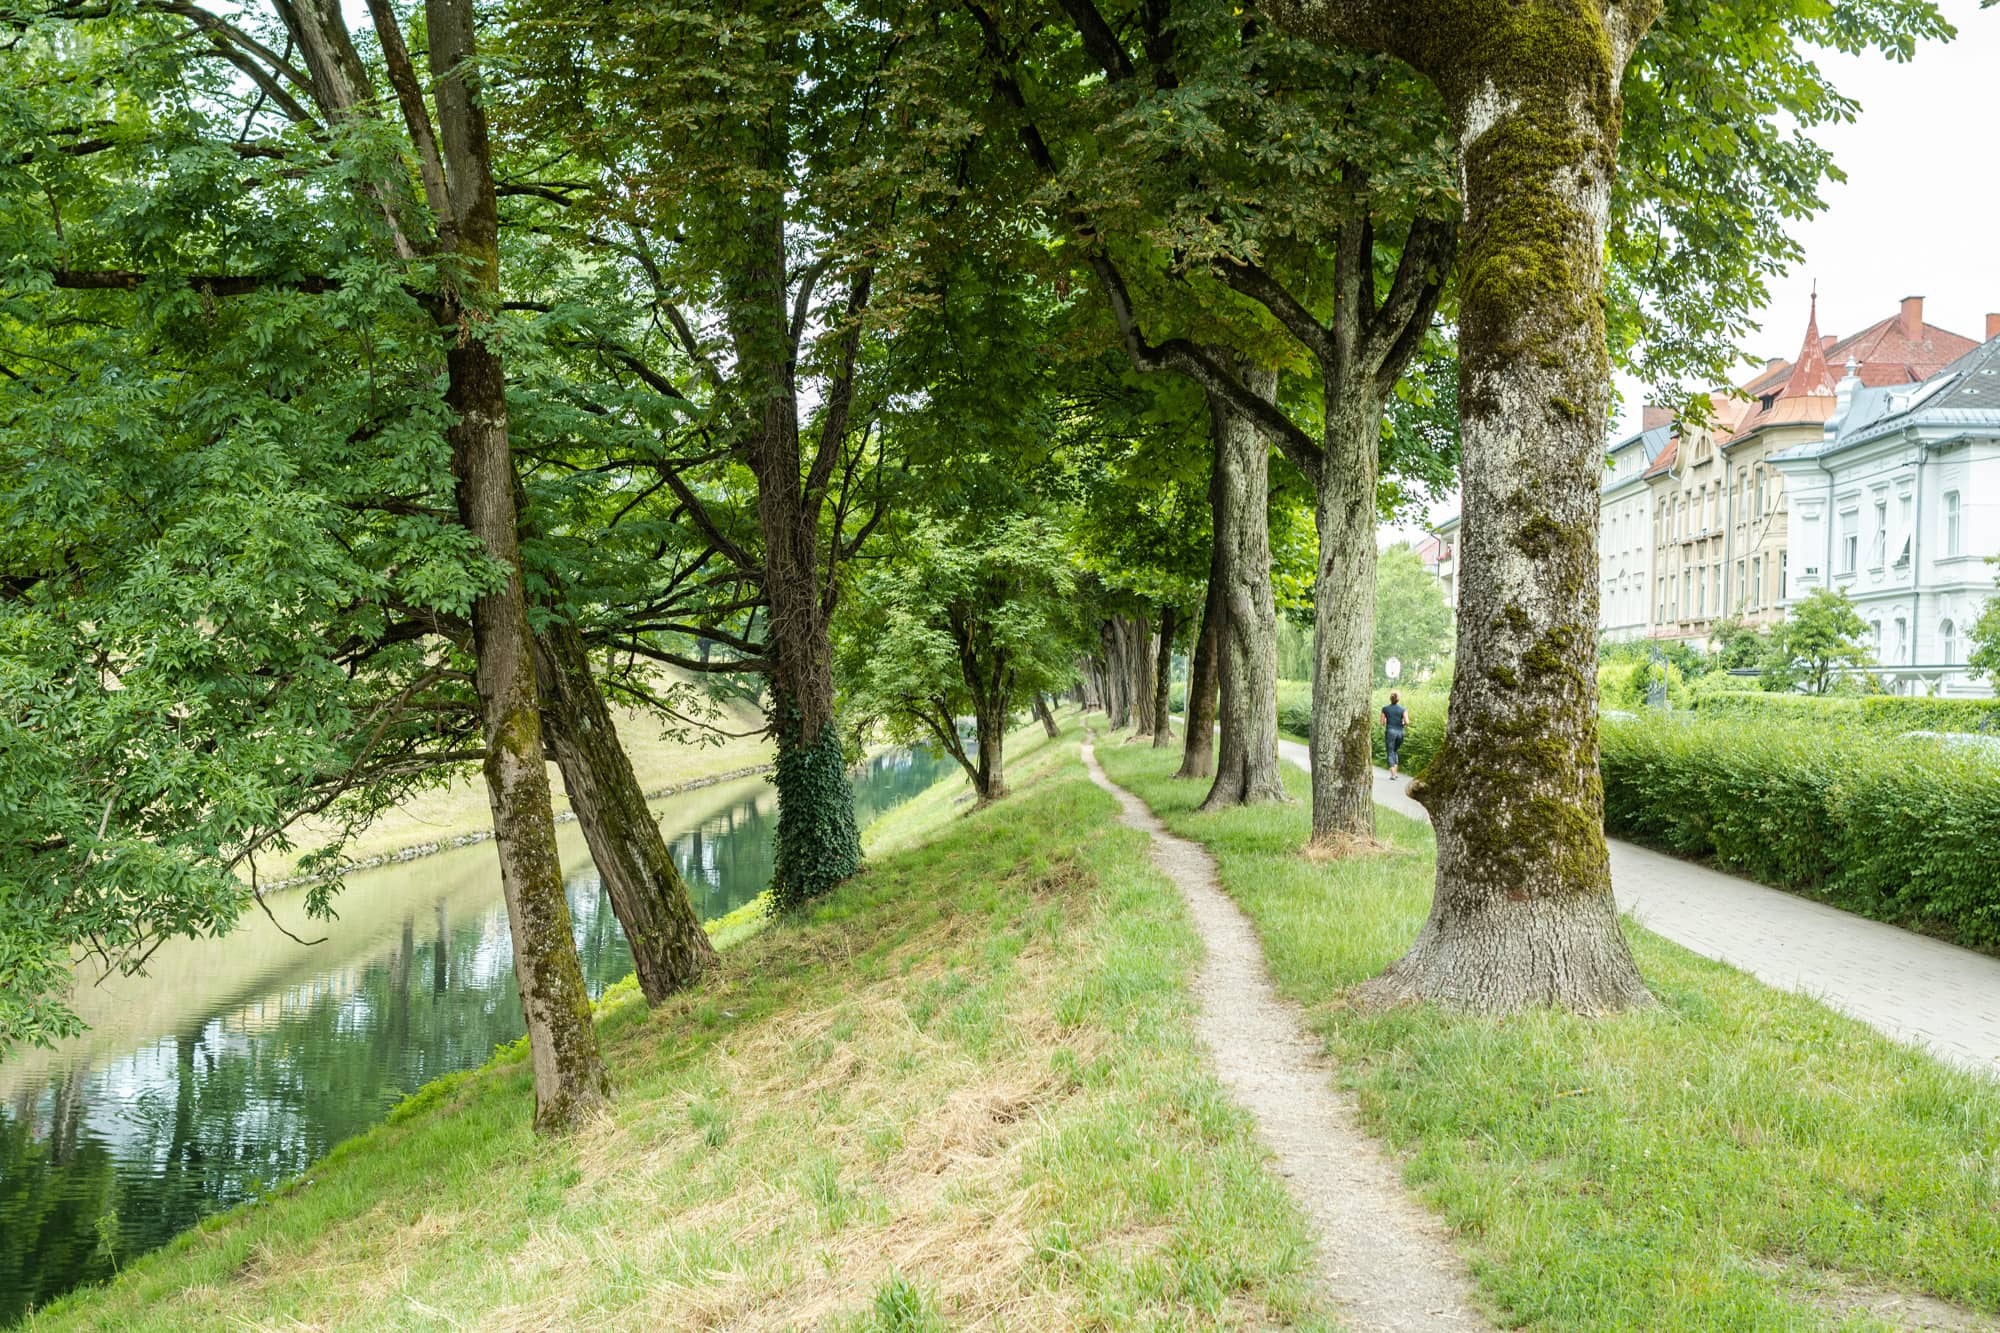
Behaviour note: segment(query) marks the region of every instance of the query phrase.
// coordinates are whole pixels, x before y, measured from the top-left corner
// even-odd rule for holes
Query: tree
[[[1388,680],[1383,666],[1391,656],[1400,660],[1404,674],[1411,676],[1431,670],[1451,654],[1453,627],[1451,609],[1437,580],[1425,571],[1421,560],[1410,546],[1400,543],[1386,548],[1379,557],[1375,604],[1375,674],[1378,682]]]
[[[1816,192],[1833,168],[1804,129],[1853,111],[1820,77],[1800,39],[1906,57],[1917,39],[1951,31],[1926,0],[1895,0],[1830,8],[1813,3],[1599,0],[1577,5],[1412,4],[1405,0],[1272,0],[1278,24],[1316,41],[1399,57],[1425,76],[1443,100],[1453,128],[1465,211],[1458,271],[1464,507],[1459,650],[1445,747],[1414,792],[1431,807],[1440,839],[1434,910],[1416,944],[1377,986],[1386,997],[1433,998],[1490,1010],[1544,1002],[1595,1010],[1649,1002],[1615,922],[1603,845],[1591,682],[1596,602],[1596,506],[1609,379],[1607,335],[1622,354],[1645,334],[1647,367],[1718,373],[1762,278],[1794,253],[1784,221],[1821,206]],[[1629,87],[1636,138],[1625,147],[1635,169],[1621,188],[1618,169]],[[1605,302],[1608,273],[1626,300]],[[1783,129],[1776,108],[1803,130]],[[1607,329],[1606,304],[1622,313]]]
[[[2000,680],[2000,596],[1988,599],[1976,621],[1968,632],[1972,647],[1967,663],[1976,674],[1991,680]]]
[[[277,6],[287,49],[304,57],[303,71],[243,29],[193,7],[164,21],[110,16],[108,28],[63,32],[96,16],[61,4],[27,18],[21,38],[45,53],[89,51],[100,31],[114,47],[131,23],[164,37],[168,75],[201,63],[190,44],[223,56],[257,88],[245,127],[273,106],[293,123],[305,174],[335,187],[334,200],[359,202],[367,219],[358,256],[337,276],[299,275],[284,268],[220,273],[193,265],[243,260],[258,251],[248,231],[220,250],[184,215],[173,230],[140,225],[97,229],[73,241],[59,225],[25,252],[30,269],[56,290],[127,292],[181,306],[273,291],[315,294],[371,284],[422,312],[429,327],[423,351],[444,389],[425,421],[443,428],[453,511],[481,565],[467,605],[484,764],[535,1077],[537,1128],[560,1129],[606,1095],[607,1088],[573,939],[557,856],[520,547],[517,480],[510,444],[504,363],[491,329],[501,282],[497,199],[470,4],[438,0],[425,11],[428,88],[408,52],[399,18],[387,4],[370,7],[382,63],[369,68],[336,6]],[[167,212],[190,202],[178,190],[214,186],[216,178],[199,172],[165,186]],[[224,648],[233,630],[226,622],[179,627]],[[383,115],[372,84],[379,71],[396,92],[396,120]],[[249,90],[205,81],[208,97],[244,101]],[[98,663],[97,679],[131,669],[132,661],[118,655]],[[116,788],[98,828],[101,840],[117,805]],[[199,204],[222,213],[231,202],[209,198]],[[337,168],[326,171],[323,144],[331,144]],[[196,161],[243,156],[210,150]],[[151,261],[150,270],[106,261]],[[326,583],[308,585],[325,601]]]
[[[1010,715],[1073,680],[1083,634],[1075,603],[1076,575],[1054,525],[1045,518],[1017,513],[968,515],[955,522],[924,521],[899,544],[894,559],[875,564],[857,583],[840,637],[844,701],[851,721],[883,720],[898,737],[924,736],[961,764],[982,803],[1004,795],[1004,740]],[[969,712],[974,720],[973,747],[968,751],[957,721]]]
[[[1763,662],[1762,678],[1764,689],[1824,695],[1837,683],[1843,667],[1864,667],[1872,658],[1865,641],[1869,629],[1844,591],[1821,587],[1790,608],[1785,619],[1773,629]]]
[[[977,127],[943,96],[951,77],[936,23],[891,4],[817,8],[777,0],[733,8],[725,22],[703,8],[653,7],[627,13],[573,0],[524,2],[507,37],[519,119],[547,145],[547,126],[562,125],[557,213],[544,225],[583,244],[643,296],[645,316],[593,342],[615,392],[599,408],[642,414],[656,429],[636,463],[651,473],[650,497],[701,538],[650,616],[621,646],[692,671],[758,673],[766,680],[780,814],[773,903],[793,909],[848,877],[861,852],[836,719],[830,624],[842,592],[842,569],[875,530],[888,504],[884,419],[899,392],[893,331],[936,298],[924,256],[951,250],[938,217],[966,196],[957,176]],[[688,639],[721,647],[722,656],[686,653]]]
[[[1626,63],[1658,9],[1650,3],[1488,5],[1298,0],[1273,6],[1278,22],[1317,40],[1395,55],[1429,78],[1444,100],[1458,139],[1465,208],[1459,286],[1465,568],[1461,577],[1457,666],[1444,747],[1411,792],[1432,811],[1439,844],[1433,911],[1408,953],[1370,986],[1386,998],[1437,1000],[1489,1011],[1544,1003],[1597,1011],[1651,1002],[1617,923],[1602,832],[1602,783],[1595,763],[1596,503],[1611,382],[1603,310],[1603,257],[1621,121],[1620,86]]]
[[[1755,667],[1763,660],[1768,646],[1765,634],[1743,623],[1740,618],[1733,617],[1716,624],[1711,636],[1715,646],[1715,664],[1723,670],[1733,670]]]
[[[1372,836],[1370,671],[1377,490],[1385,402],[1432,332],[1458,237],[1440,108],[1401,65],[1364,56],[1325,53],[1275,34],[1236,5],[1064,4],[1069,31],[1027,13],[1011,32],[984,8],[970,3],[1003,99],[1015,112],[1026,155],[1112,314],[1121,342],[1136,368],[1180,372],[1278,448],[1312,486],[1320,545],[1313,600],[1317,622],[1313,730],[1313,839]],[[1278,799],[1284,788],[1260,738],[1276,729],[1265,674],[1234,692],[1254,711],[1257,732],[1237,752],[1255,771],[1212,788],[1211,800]],[[1260,608],[1239,630],[1256,665],[1274,655],[1264,589],[1254,584],[1231,593],[1237,604]],[[1269,545],[1264,534],[1230,530],[1258,514],[1219,509],[1218,543],[1246,555]],[[1283,365],[1301,380],[1296,396],[1255,381]],[[1261,479],[1221,487],[1224,500],[1263,492]],[[1249,460],[1262,471],[1267,447]]]

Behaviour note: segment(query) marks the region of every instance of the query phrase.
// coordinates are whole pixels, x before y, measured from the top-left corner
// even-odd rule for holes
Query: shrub
[[[1990,830],[2000,826],[2000,765],[1991,756],[1917,741],[1895,742],[1868,727],[1808,728],[1756,721],[1747,713],[1720,720],[1643,719],[1604,725],[1602,751],[1607,831],[1681,854],[1712,858],[1720,867],[1884,921],[1920,927],[1973,947],[2000,947],[2000,858],[1991,853]]]
[[[1645,707],[1654,666],[1649,660],[1609,660],[1598,667],[1599,708],[1634,711]],[[1675,709],[1687,707],[1691,699],[1690,689],[1681,668],[1670,661],[1663,663],[1668,703]],[[1717,678],[1715,672],[1697,679],[1703,682]]]
[[[1299,737],[1309,737],[1311,728],[1312,686],[1309,680],[1281,679],[1277,683],[1277,713],[1279,729]]]
[[[1842,696],[1814,696],[1765,692],[1729,693],[1702,696],[1697,707],[1703,718],[1728,717],[1760,722],[1791,723],[1805,719],[1892,733],[1914,730],[1951,731],[1978,731],[1982,726],[2000,733],[2000,700],[1894,696],[1890,695]]]

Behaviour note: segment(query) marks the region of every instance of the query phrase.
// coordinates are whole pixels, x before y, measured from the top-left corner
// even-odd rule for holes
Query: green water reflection
[[[303,922],[294,903],[277,907],[287,926],[326,942],[303,949],[257,913],[226,940],[179,941],[156,956],[145,977],[80,982],[76,1001],[93,1031],[55,1051],[24,1052],[0,1067],[0,1325],[164,1241],[205,1215],[245,1200],[307,1167],[336,1143],[375,1124],[399,1098],[439,1075],[479,1064],[523,1031],[493,849],[479,845],[351,877],[332,928]],[[676,797],[655,807],[702,916],[719,916],[760,893],[771,871],[776,796],[762,779],[745,779]],[[560,827],[570,906],[592,996],[631,971],[630,954],[574,824]],[[944,766],[925,751],[877,755],[855,779],[857,814],[863,823],[936,781]]]

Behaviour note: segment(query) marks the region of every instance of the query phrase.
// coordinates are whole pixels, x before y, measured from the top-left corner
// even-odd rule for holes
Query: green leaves
[[[1785,691],[1802,689],[1811,694],[1825,694],[1838,682],[1842,668],[1866,666],[1872,658],[1864,639],[1869,630],[1845,592],[1819,587],[1808,597],[1790,607],[1785,620],[1773,628],[1765,658],[1763,677],[1766,689]]]

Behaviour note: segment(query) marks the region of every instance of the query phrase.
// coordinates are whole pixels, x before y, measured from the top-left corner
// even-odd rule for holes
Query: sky
[[[1825,188],[1826,211],[1792,227],[1805,257],[1792,271],[1769,280],[1770,299],[1745,347],[1745,372],[1773,356],[1794,357],[1805,330],[1810,290],[1818,282],[1820,332],[1843,337],[1896,312],[1903,296],[1922,295],[1926,321],[1979,341],[1985,334],[1985,315],[2000,308],[2000,174],[1994,167],[1994,127],[2000,123],[2000,6],[1982,11],[1975,0],[1941,0],[1940,7],[1960,31],[1953,43],[1924,45],[1909,64],[1827,53],[1818,62],[1836,87],[1862,105],[1854,123],[1823,127],[1818,135],[1849,179]],[[1636,381],[1620,379],[1621,407],[1614,439],[1636,431],[1644,393]],[[1433,508],[1433,523],[1458,511],[1454,496]]]

